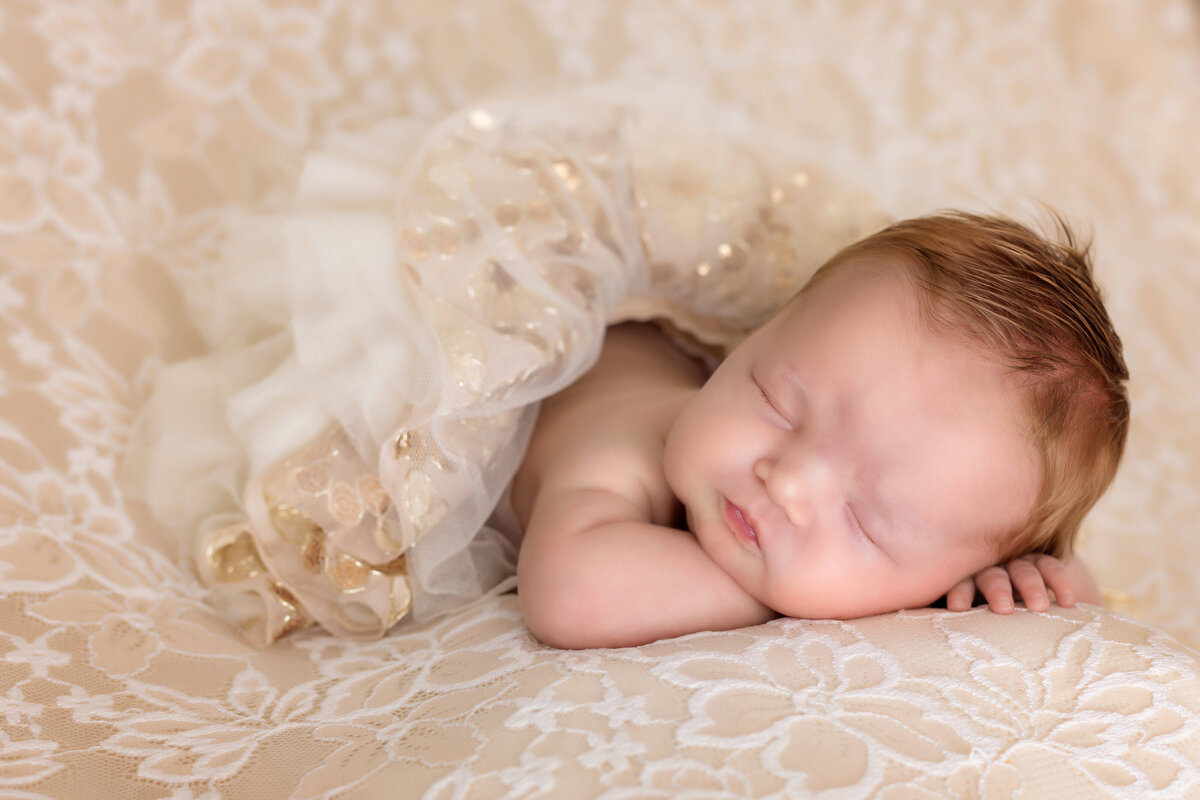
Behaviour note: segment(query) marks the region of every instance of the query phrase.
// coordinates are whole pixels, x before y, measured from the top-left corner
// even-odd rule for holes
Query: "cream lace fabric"
[[[1194,399],[1200,391],[1200,271],[1200,29],[1193,3],[1028,1],[999,4],[566,4],[549,0],[474,3],[14,2],[0,4],[0,598],[0,795],[19,797],[738,797],[1190,797],[1200,791],[1200,621],[1194,575],[1200,566],[1200,431]],[[752,140],[771,166],[761,184],[726,170],[722,192],[757,193],[762,208],[797,163],[813,164],[893,218],[956,205],[1034,216],[1041,200],[1094,228],[1098,271],[1130,361],[1135,419],[1126,463],[1114,488],[1089,519],[1085,553],[1119,612],[1090,607],[1039,614],[908,612],[853,622],[786,622],[614,651],[553,652],[529,637],[511,594],[490,594],[451,614],[405,624],[377,641],[349,641],[312,628],[256,649],[214,607],[173,535],[126,495],[118,480],[138,413],[183,357],[230,359],[218,378],[176,383],[191,408],[207,408],[201,394],[238,394],[241,431],[266,431],[265,419],[292,421],[278,438],[256,438],[247,458],[225,438],[209,439],[208,470],[190,493],[146,499],[173,504],[181,528],[237,506],[245,482],[338,422],[357,458],[377,458],[405,409],[340,402],[334,381],[300,394],[304,347],[277,336],[295,297],[280,293],[279,245],[299,231],[316,242],[330,206],[395,192],[376,179],[415,161],[447,115],[475,134],[526,98],[610,83],[663,86],[721,113],[701,142]],[[431,223],[395,218],[384,239],[345,235],[346,258],[391,246],[419,271],[452,241]],[[666,196],[645,198],[647,215],[625,243],[688,241],[653,209],[675,207]],[[715,232],[667,263],[698,265],[737,241]],[[364,305],[357,346],[388,331],[370,326],[398,309]],[[696,317],[688,333],[699,342],[723,343],[738,333]],[[671,163],[669,141],[649,135],[631,150]],[[382,300],[378,287],[331,282],[328,289]],[[480,211],[502,223],[512,211],[489,195]],[[658,106],[665,125],[694,131],[695,121]],[[660,313],[661,295],[648,308],[608,308],[610,315]],[[494,246],[507,234],[480,224],[480,242]],[[196,432],[231,423],[196,412]],[[710,168],[730,163],[704,143]],[[541,219],[522,198],[521,222]],[[325,250],[298,248],[320,267]]]

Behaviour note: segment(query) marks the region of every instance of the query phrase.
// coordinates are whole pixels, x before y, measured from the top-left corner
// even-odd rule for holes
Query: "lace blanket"
[[[560,3],[559,0],[314,3],[307,0],[0,2],[0,796],[30,798],[813,797],[821,798],[1194,797],[1200,792],[1200,20],[1188,0],[1012,0],[1004,3]],[[767,141],[774,174],[788,176],[793,160],[817,164],[836,193],[858,185],[891,218],[954,205],[1037,218],[1036,199],[1060,208],[1095,235],[1098,277],[1126,346],[1134,416],[1127,459],[1112,490],[1087,520],[1084,551],[1117,610],[897,613],[853,622],[779,621],[745,630],[691,636],[628,650],[555,652],[528,636],[514,596],[503,592],[372,641],[352,641],[312,627],[259,649],[209,603],[178,538],[168,535],[119,485],[134,420],[168,365],[199,356],[230,359],[223,386],[180,384],[184,402],[212,409],[205,395],[233,396],[252,385],[286,386],[288,357],[300,351],[277,333],[292,314],[292,291],[281,291],[283,219],[305,219],[298,199],[359,163],[354,191],[394,198],[406,164],[433,162],[418,149],[456,109],[500,109],[521,99],[611,82],[670,85],[721,111],[712,140],[734,142],[734,150],[712,151],[742,165],[735,143]],[[392,409],[367,407],[356,417],[333,411],[339,384],[294,396],[244,395],[242,430],[271,430],[285,408],[295,428],[258,443],[254,462],[230,432],[230,417],[195,413],[193,425],[222,435],[207,440],[209,465],[227,464],[225,473],[201,470],[193,491],[177,494],[179,519],[239,525],[245,484],[337,422],[353,452],[377,468]],[[283,382],[263,384],[262,363],[273,360]],[[372,242],[364,235],[340,243],[350,255]],[[720,238],[693,245],[720,259]],[[704,131],[667,108],[658,117]],[[438,262],[437,240],[416,270]],[[369,293],[331,280],[329,291]]]

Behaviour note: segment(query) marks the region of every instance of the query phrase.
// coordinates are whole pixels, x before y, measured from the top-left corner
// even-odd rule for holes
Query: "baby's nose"
[[[828,488],[828,476],[822,476],[820,466],[814,463],[789,463],[776,460],[762,459],[755,464],[754,473],[763,484],[770,499],[782,508],[793,526],[803,528],[812,522],[821,495],[825,494]]]

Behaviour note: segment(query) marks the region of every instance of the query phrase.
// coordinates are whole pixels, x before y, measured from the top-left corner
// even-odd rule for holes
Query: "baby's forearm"
[[[710,560],[690,533],[643,522],[625,521],[572,532],[541,530],[532,524],[522,547],[518,573],[519,595],[527,623],[538,638],[553,646],[571,649],[632,646],[703,630],[723,630],[764,622],[775,614],[752,598]]]

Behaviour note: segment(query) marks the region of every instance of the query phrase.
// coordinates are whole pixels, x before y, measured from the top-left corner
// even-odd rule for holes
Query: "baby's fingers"
[[[976,590],[974,578],[966,578],[950,589],[946,595],[946,606],[949,611],[965,611],[972,607]]]
[[[993,566],[985,569],[975,575],[975,582],[993,612],[1003,614],[1013,613],[1014,605],[1012,590],[1012,584],[1009,573],[1003,566]]]
[[[1039,572],[1046,586],[1053,591],[1058,605],[1064,607],[1072,607],[1075,602],[1073,584],[1066,565],[1060,560],[1050,555],[1040,554],[1031,557],[1032,562]]]
[[[1050,606],[1042,573],[1030,558],[1022,557],[1009,562],[1007,566],[1007,571],[1013,587],[1018,591],[1027,608],[1034,611],[1046,611]]]

